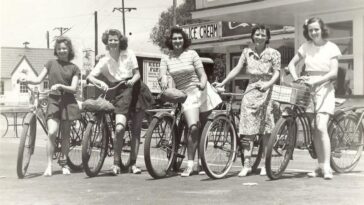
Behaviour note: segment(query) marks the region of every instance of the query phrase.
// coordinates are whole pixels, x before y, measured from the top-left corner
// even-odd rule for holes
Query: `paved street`
[[[24,180],[17,179],[16,172],[16,161],[18,141],[9,130],[7,137],[0,139],[0,204],[108,204],[256,204],[267,204],[271,205],[280,204],[362,204],[364,200],[364,158],[352,173],[335,175],[333,180],[327,181],[320,178],[313,179],[306,177],[306,172],[314,168],[315,163],[309,156],[306,150],[296,150],[294,160],[290,162],[287,172],[281,180],[269,181],[268,178],[255,175],[243,178],[236,177],[240,168],[236,162],[231,173],[227,178],[220,180],[211,180],[205,175],[196,175],[186,178],[175,176],[159,180],[153,180],[145,169],[142,151],[143,145],[141,145],[141,152],[137,163],[143,170],[142,175],[124,174],[114,177],[107,172],[112,162],[111,158],[106,159],[102,173],[97,177],[89,178],[83,173],[73,173],[69,176],[63,176],[58,165],[54,164],[54,177],[42,177],[46,165],[45,148],[45,135],[41,134],[37,142],[36,152],[32,159],[28,175]]]

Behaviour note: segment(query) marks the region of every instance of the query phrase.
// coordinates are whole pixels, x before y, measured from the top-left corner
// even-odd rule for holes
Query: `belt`
[[[306,71],[306,73],[305,71],[306,75],[311,76],[321,76],[326,74],[329,72],[323,71]]]

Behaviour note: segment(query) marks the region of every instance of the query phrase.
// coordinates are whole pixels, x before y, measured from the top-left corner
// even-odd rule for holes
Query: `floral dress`
[[[246,90],[247,94],[243,98],[241,104],[241,108],[239,128],[239,135],[251,135],[271,133],[274,121],[272,111],[272,107],[270,99],[271,97],[271,88],[264,91],[254,89],[256,84],[259,82],[269,81],[272,77],[274,70],[280,70],[281,62],[281,58],[280,54],[277,50],[267,47],[259,56],[255,51],[250,48],[245,48],[243,51],[239,60],[243,64],[247,66],[247,72],[250,76],[249,83]]]

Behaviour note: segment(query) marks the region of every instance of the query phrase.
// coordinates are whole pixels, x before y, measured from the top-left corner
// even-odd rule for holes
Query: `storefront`
[[[213,21],[229,21],[261,23],[267,25],[274,25],[291,26],[295,27],[293,41],[288,42],[288,46],[293,44],[294,53],[305,40],[302,33],[303,31],[302,25],[306,19],[313,16],[322,18],[329,28],[329,40],[337,44],[340,48],[343,55],[339,60],[339,75],[336,83],[337,95],[342,96],[364,95],[364,89],[364,1],[360,0],[294,0],[296,1],[288,0],[195,0],[196,9],[192,14],[193,19],[201,19]],[[220,46],[225,43],[220,42],[214,43],[211,47],[204,44],[195,44],[196,48],[203,50],[207,48],[215,52],[220,52],[224,49],[227,54],[226,59],[227,71],[229,64],[233,65],[235,52],[240,52],[249,39],[242,39],[239,41],[234,41],[227,43],[231,45]],[[285,45],[287,37],[282,35],[275,35],[279,38],[277,46],[277,40],[273,39],[271,47],[278,49],[280,45]]]
[[[206,72],[210,81],[222,80],[238,62],[243,48],[247,47],[251,45],[251,29],[254,24],[253,23],[218,21],[212,21],[196,24],[186,25],[182,26],[184,30],[192,41],[192,48],[198,51],[201,56],[213,58],[215,62],[215,66],[212,72]],[[279,50],[282,55],[282,67],[285,67],[294,54],[294,28],[289,26],[275,25],[267,25],[271,30],[271,38],[269,46],[278,50]],[[234,92],[238,92],[245,89],[249,81],[249,78],[244,69],[234,80],[229,88]]]

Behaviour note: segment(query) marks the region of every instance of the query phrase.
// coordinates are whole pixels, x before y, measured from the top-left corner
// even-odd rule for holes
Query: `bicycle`
[[[330,164],[333,170],[339,173],[349,172],[353,170],[360,160],[361,154],[363,150],[364,140],[363,133],[364,135],[364,128],[363,124],[364,114],[364,106],[356,106],[352,107],[348,107],[340,108],[336,110],[334,116],[330,119],[328,127],[331,145],[331,151]]]
[[[182,162],[185,157],[185,153],[187,148],[187,144],[188,128],[187,123],[182,112],[182,103],[177,103],[170,109],[163,109],[149,110],[149,112],[158,112],[153,117],[145,136],[144,153],[145,164],[148,172],[153,178],[158,179],[163,178],[170,175],[174,172],[176,172],[180,169]]]
[[[39,91],[34,91],[27,85],[25,86],[30,93],[31,97],[31,107],[30,111],[26,115],[23,124],[20,141],[18,149],[17,164],[17,174],[18,178],[24,178],[26,174],[29,167],[31,156],[34,154],[36,137],[37,121],[41,126],[46,134],[48,135],[48,130],[47,126],[45,113],[45,109],[40,102],[45,100],[40,99],[40,94],[48,95],[49,91],[40,93]],[[70,139],[70,149],[69,153],[67,157],[67,165],[74,171],[81,171],[83,167],[79,159],[81,158],[80,153],[79,147],[81,144],[84,128],[86,124],[86,119],[85,115],[82,115],[81,119],[73,121],[71,126]],[[61,155],[61,142],[60,129],[55,141],[55,150],[53,155],[53,159],[58,159]],[[60,125],[61,127],[62,122],[61,120]]]
[[[241,94],[233,93],[220,93],[220,95],[228,97],[228,100],[225,104],[226,107],[219,110],[215,110],[209,115],[208,120],[203,129],[199,145],[199,149],[201,158],[202,166],[209,178],[218,179],[225,177],[231,168],[238,155],[240,155],[242,165],[244,165],[244,154],[240,140],[237,127],[238,127],[240,111],[233,111],[232,107],[234,99],[234,97],[241,97],[252,90],[246,92]],[[262,138],[257,135],[253,140],[252,162],[252,170],[256,171],[261,159],[263,148]]]
[[[114,109],[112,109],[96,111],[92,110],[93,114],[87,124],[84,137],[82,141],[82,162],[85,172],[89,177],[93,177],[97,176],[101,169],[105,160],[106,156],[113,157],[113,142],[115,130],[115,114],[113,113]],[[126,170],[130,165],[131,142],[131,138],[132,134],[129,128],[130,121],[128,121],[125,128],[125,132],[122,141],[121,163],[120,166],[122,170]],[[125,81],[121,81],[115,86],[109,89],[99,97],[105,97],[108,92],[125,85]],[[101,90],[101,88],[96,85],[95,86]]]

